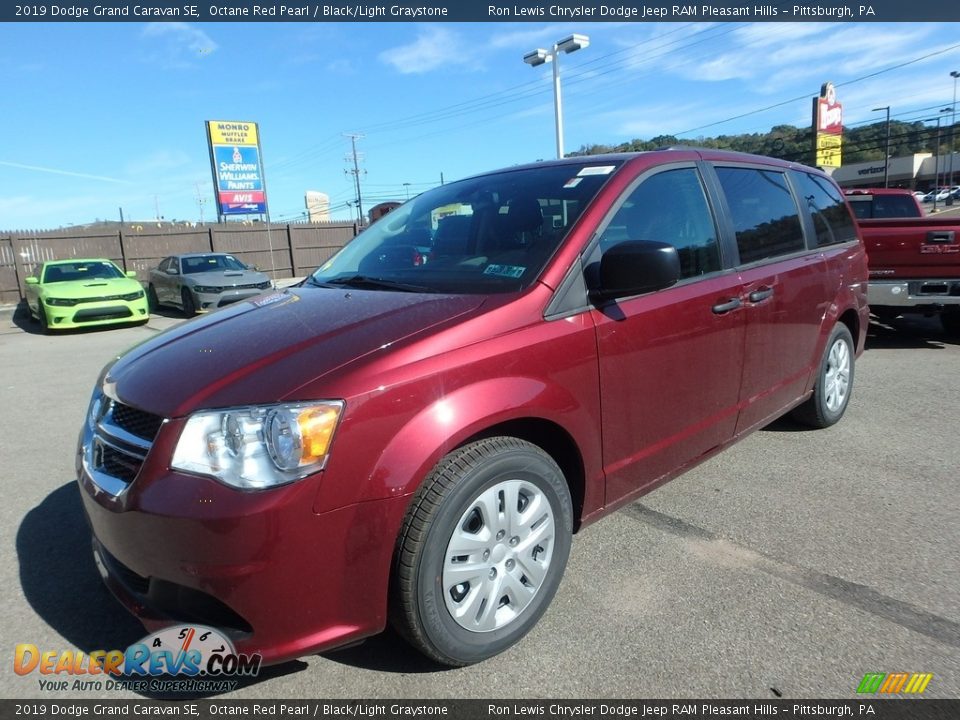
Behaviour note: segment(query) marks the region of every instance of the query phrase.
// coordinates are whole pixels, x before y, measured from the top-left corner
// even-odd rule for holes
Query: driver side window
[[[645,179],[632,190],[603,232],[599,240],[601,252],[623,241],[645,240],[663,242],[674,246],[678,251],[682,279],[704,275],[721,270],[718,235],[699,175],[695,168],[681,168],[658,173]]]

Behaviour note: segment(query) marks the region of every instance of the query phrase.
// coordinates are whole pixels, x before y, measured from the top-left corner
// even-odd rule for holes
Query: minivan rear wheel
[[[511,437],[492,437],[469,444],[444,457],[416,494],[402,528],[395,559],[391,616],[393,624],[410,643],[437,663],[457,667],[478,662],[504,651],[525,636],[544,613],[558,588],[570,551],[572,532],[572,501],[562,471],[548,454],[533,444]]]
[[[838,422],[845,412],[853,386],[855,355],[853,339],[850,331],[844,323],[837,323],[830,335],[820,364],[813,394],[806,402],[795,409],[792,414],[795,419],[804,424],[817,428],[826,428]]]

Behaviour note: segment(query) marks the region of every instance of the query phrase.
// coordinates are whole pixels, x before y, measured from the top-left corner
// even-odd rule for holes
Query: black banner
[[[876,699],[871,698],[859,700],[592,700],[318,700],[207,700],[180,702],[133,700],[66,700],[0,701],[0,719],[33,717],[50,718],[101,717],[117,716],[139,718],[183,717],[203,719],[228,717],[303,718],[358,718],[365,720],[380,718],[448,718],[466,720],[552,718],[606,720],[670,718],[696,720],[720,718],[793,719],[862,718],[876,720],[954,720],[960,716],[960,700]]]
[[[850,2],[832,0],[787,2],[718,0],[693,4],[673,4],[632,0],[536,0],[516,3],[509,0],[387,0],[382,3],[337,1],[309,2],[302,0],[216,0],[102,0],[65,0],[54,2],[40,0],[30,3],[4,3],[0,10],[0,22],[126,22],[176,21],[181,22],[451,22],[509,21],[514,22],[554,22],[558,21],[595,22],[742,22],[746,21],[809,22],[900,22],[923,21],[950,22],[960,20],[960,4],[941,0],[922,0],[906,3],[901,0],[862,0]]]

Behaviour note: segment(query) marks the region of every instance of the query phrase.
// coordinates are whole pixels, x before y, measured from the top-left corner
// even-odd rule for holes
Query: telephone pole
[[[195,184],[197,194],[196,198],[199,209],[200,223],[202,226],[204,223],[204,205],[207,199],[202,196],[199,182]]]
[[[356,147],[356,141],[364,137],[363,135],[352,133],[345,133],[344,136],[351,138],[352,154],[352,168],[344,171],[354,176],[356,196],[356,203],[358,215],[358,222],[363,225],[363,213],[361,196],[359,158]],[[346,160],[349,162],[351,158],[349,155]]]

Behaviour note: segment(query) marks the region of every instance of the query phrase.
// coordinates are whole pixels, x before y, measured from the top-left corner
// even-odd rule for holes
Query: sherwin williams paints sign
[[[263,214],[267,212],[266,192],[263,177],[258,127],[256,123],[237,121],[220,121],[212,120],[206,122],[207,133],[214,181],[217,189],[218,211],[221,215],[242,214]]]

